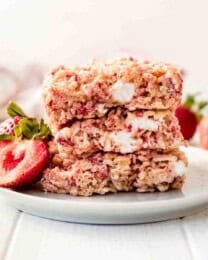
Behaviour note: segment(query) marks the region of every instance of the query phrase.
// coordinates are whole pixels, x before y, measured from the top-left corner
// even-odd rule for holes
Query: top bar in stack
[[[113,107],[122,107],[132,111],[139,109],[153,109],[162,110],[166,109],[173,110],[180,104],[182,88],[182,80],[179,69],[169,64],[157,63],[139,62],[131,58],[126,59],[118,59],[110,63],[104,63],[94,62],[90,67],[78,67],[71,69],[61,66],[55,69],[49,74],[44,83],[44,103],[49,123],[53,130],[57,130],[68,124],[75,118],[82,119],[100,117],[104,115]]]

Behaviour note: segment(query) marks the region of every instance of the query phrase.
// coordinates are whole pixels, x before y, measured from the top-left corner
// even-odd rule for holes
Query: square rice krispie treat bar
[[[177,149],[170,151],[140,150],[138,153],[124,155],[113,153],[96,153],[84,159],[77,159],[74,163],[70,164],[62,158],[55,157],[50,167],[46,169],[40,183],[41,188],[46,191],[58,193],[68,193],[73,195],[88,196],[95,194],[104,194],[109,192],[126,191],[148,192],[159,191],[165,191],[173,189],[181,189],[184,182],[187,163],[186,158],[182,152]]]
[[[113,107],[123,107],[131,111],[138,109],[168,109],[172,110],[180,104],[182,88],[182,79],[178,68],[168,64],[160,63],[139,62],[132,58],[126,59],[118,59],[108,63],[95,62],[87,67],[81,67],[69,68],[60,66],[53,70],[47,77],[44,83],[44,91],[43,96],[45,109],[49,124],[54,130],[62,127],[76,118],[79,119],[101,117],[107,113]]]
[[[156,111],[138,110],[131,112],[126,109],[120,108],[113,109],[106,115],[101,118],[93,119],[77,120],[67,127],[65,127],[57,132],[51,145],[52,149],[55,144],[60,154],[69,160],[73,161],[79,158],[85,157],[96,152],[102,151],[105,152],[114,152],[124,154],[133,153],[142,149],[163,149],[167,150],[174,149],[185,143],[176,117],[171,111],[164,110]]]

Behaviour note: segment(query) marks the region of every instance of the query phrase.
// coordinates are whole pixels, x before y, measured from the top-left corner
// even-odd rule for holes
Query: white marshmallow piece
[[[125,103],[130,102],[134,95],[135,91],[135,85],[131,83],[127,83],[122,81],[117,81],[117,82],[113,84],[110,90],[110,93],[115,101],[117,101],[121,103]]]
[[[111,139],[114,144],[120,147],[121,153],[131,153],[133,152],[135,148],[136,140],[135,140],[132,138],[130,133],[123,131],[122,131],[115,133],[111,133],[110,137]]]
[[[185,175],[186,171],[187,171],[187,167],[185,165],[183,161],[176,161],[178,162],[174,162],[175,175],[176,177]]]
[[[136,118],[131,121],[132,130],[134,131],[138,131],[138,129],[154,131],[157,131],[158,130],[159,124],[157,121],[151,119],[143,118]]]

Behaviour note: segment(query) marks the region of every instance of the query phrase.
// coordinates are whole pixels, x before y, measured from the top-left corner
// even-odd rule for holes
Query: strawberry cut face
[[[21,141],[12,141],[1,144],[6,141],[0,142],[0,187],[16,188],[20,188],[34,183],[37,179],[41,177],[42,173],[46,166],[48,161],[48,150],[46,145],[44,141],[38,140],[25,140]]]
[[[9,171],[17,167],[18,164],[23,160],[25,156],[25,152],[23,151],[19,154],[17,156],[12,152],[14,151],[8,151],[8,152],[5,156],[5,158],[2,165],[5,170],[5,171]]]
[[[0,141],[0,150],[9,144],[11,141]]]

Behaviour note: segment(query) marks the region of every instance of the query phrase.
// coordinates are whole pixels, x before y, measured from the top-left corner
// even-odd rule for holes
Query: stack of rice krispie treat
[[[166,191],[172,189],[181,189],[184,182],[187,163],[184,153],[177,148],[185,143],[177,120],[174,114],[174,110],[180,103],[182,91],[182,79],[179,70],[175,67],[167,64],[157,63],[140,62],[131,58],[126,58],[107,63],[95,62],[88,67],[78,67],[71,69],[61,66],[53,70],[46,79],[44,85],[44,103],[47,119],[55,138],[49,144],[51,159],[49,167],[45,171],[41,181],[42,188],[46,191],[61,193],[68,193],[74,195],[89,196],[93,194],[104,194],[109,192],[126,191],[151,192],[156,191]]]

